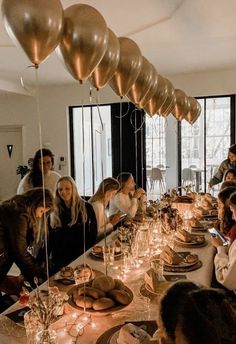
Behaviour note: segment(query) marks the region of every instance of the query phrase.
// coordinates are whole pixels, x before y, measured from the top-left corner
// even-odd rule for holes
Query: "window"
[[[234,124],[232,120],[234,117],[232,112],[234,101],[234,96],[224,96],[220,97],[199,98],[198,100],[201,105],[202,109],[201,115],[195,123],[191,126],[185,119],[181,123],[181,146],[182,150],[181,159],[182,170],[190,167],[193,171],[193,182],[196,186],[196,191],[206,191],[208,182],[215,172],[219,165],[227,156],[228,147],[234,142]],[[184,182],[183,175],[182,176],[182,182]]]
[[[147,168],[160,166],[165,168],[166,164],[166,146],[165,139],[166,141],[165,129],[165,125],[166,121],[164,117],[159,116],[155,116],[151,117],[148,115],[146,115],[146,164]]]
[[[107,177],[112,175],[111,133],[111,109],[109,105],[100,106],[70,107],[70,113],[71,163],[72,176],[74,177],[80,194],[84,196],[91,196],[95,191],[102,180]]]

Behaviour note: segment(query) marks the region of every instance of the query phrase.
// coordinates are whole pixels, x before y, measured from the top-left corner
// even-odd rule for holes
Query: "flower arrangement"
[[[36,288],[34,291],[28,282],[25,282],[26,287],[23,287],[20,293],[20,297],[19,302],[22,305],[28,305],[30,309],[31,316],[38,325],[39,331],[44,332],[44,336],[46,336],[47,331],[49,327],[63,312],[63,307],[65,303],[66,303],[68,299],[68,295],[62,295],[57,287],[48,287],[48,292],[40,291],[38,284],[38,280],[35,276],[34,281]],[[26,288],[30,288],[33,292],[32,293]],[[50,340],[47,342],[50,343]]]

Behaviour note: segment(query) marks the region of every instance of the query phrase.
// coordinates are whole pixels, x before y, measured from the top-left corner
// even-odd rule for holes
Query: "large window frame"
[[[236,143],[235,142],[235,102],[236,96],[231,94],[229,95],[205,96],[196,97],[196,99],[203,100],[203,105],[201,114],[204,118],[204,134],[203,138],[204,158],[204,165],[203,163],[204,169],[203,175],[204,181],[204,190],[201,190],[205,192],[207,191],[207,173],[206,152],[207,149],[206,144],[206,114],[207,110],[206,107],[206,103],[208,99],[219,98],[230,98],[230,144]],[[181,129],[181,122],[178,122],[177,128],[178,144],[178,186],[181,186],[182,182],[182,150]]]
[[[111,140],[111,104],[96,105],[92,104],[91,105],[77,106],[69,106],[69,122],[70,144],[70,161],[71,175],[75,180],[80,193],[83,197],[88,198],[94,193],[102,180],[112,174],[111,159],[112,161]],[[78,183],[76,172],[76,160],[75,137],[76,128],[74,126],[75,109],[79,109],[84,114],[81,119],[82,123],[80,144],[84,146],[84,157],[79,158],[82,162],[80,167],[82,182]],[[107,121],[104,121],[102,110],[105,107],[109,107],[110,116],[109,121],[109,131],[107,134]],[[96,159],[102,154],[103,156],[101,166],[99,166],[99,172],[96,163]],[[85,126],[85,112],[86,116],[87,126]],[[85,139],[86,131],[90,131]],[[102,128],[101,119],[104,127]],[[100,129],[97,128],[99,123]],[[91,189],[89,193],[87,189]],[[78,172],[78,165],[77,167],[77,174]],[[90,173],[88,173],[87,174],[89,168]],[[87,140],[87,146],[85,145]],[[89,145],[89,151],[87,150]],[[90,175],[90,180],[88,181]]]

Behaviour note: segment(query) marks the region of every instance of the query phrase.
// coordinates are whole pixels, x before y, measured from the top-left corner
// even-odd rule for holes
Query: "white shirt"
[[[45,188],[48,188],[55,196],[57,182],[61,177],[62,176],[58,173],[50,170],[44,177],[44,182]],[[17,194],[21,194],[27,191],[32,188],[34,187],[28,179],[29,173],[27,173],[20,182],[17,189]]]
[[[227,247],[221,246],[220,245],[217,249],[217,253],[214,260],[216,275],[217,281],[222,284],[222,285],[228,289],[233,290],[236,292],[236,241],[235,239],[229,248],[228,254],[227,251]]]
[[[113,226],[109,221],[109,218],[107,217],[105,208],[103,203],[99,201],[94,201],[96,202],[91,202],[91,206],[92,205],[96,216],[98,232],[98,235],[102,234],[106,228],[106,231],[110,230],[114,227]]]
[[[134,217],[137,211],[138,207],[138,202],[137,198],[130,198],[130,195],[119,192],[110,200],[110,204],[109,211],[110,216],[120,211],[121,212],[131,217]]]

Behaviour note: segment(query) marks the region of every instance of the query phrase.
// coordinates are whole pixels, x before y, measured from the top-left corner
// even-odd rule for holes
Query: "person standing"
[[[20,182],[17,189],[17,194],[21,194],[27,191],[32,188],[37,187],[43,187],[43,176],[44,178],[44,187],[49,189],[54,194],[55,194],[57,182],[61,176],[58,172],[53,171],[54,161],[54,155],[49,149],[43,148],[42,150],[38,150],[35,154],[30,172],[26,174]]]
[[[234,144],[230,146],[228,151],[228,155],[227,159],[223,160],[220,165],[217,171],[214,176],[210,179],[209,184],[209,188],[212,188],[213,186],[218,184],[222,182],[226,171],[230,169],[236,169],[236,144]]]

